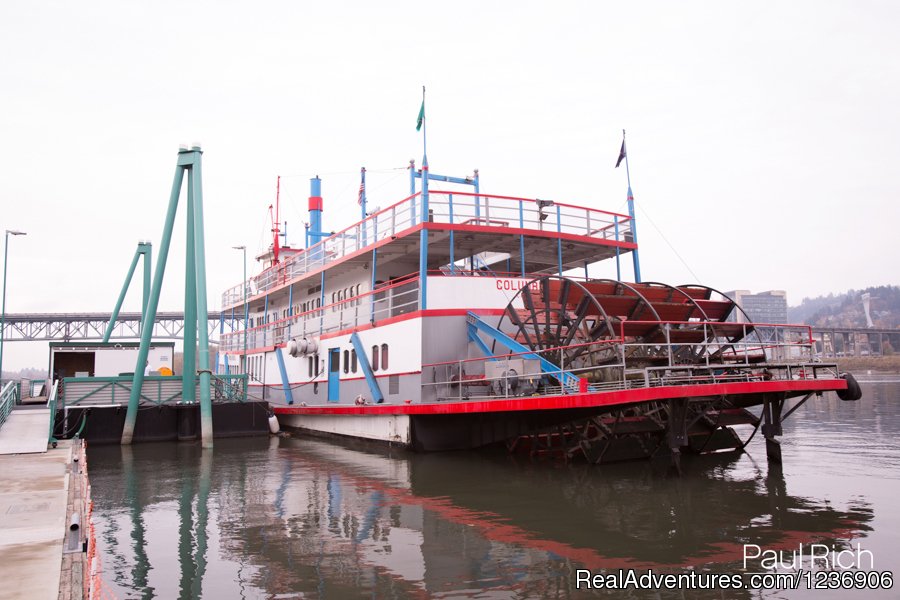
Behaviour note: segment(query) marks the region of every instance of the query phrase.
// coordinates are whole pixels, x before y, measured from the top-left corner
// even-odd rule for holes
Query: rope
[[[691,274],[695,279],[695,281],[701,281],[701,280],[686,262],[657,226],[648,213],[643,207],[643,205],[638,205],[638,207],[654,228],[662,238],[679,260]]]

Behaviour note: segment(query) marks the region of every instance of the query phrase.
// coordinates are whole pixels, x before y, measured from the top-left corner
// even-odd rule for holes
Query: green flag
[[[425,103],[423,98],[422,104],[419,113],[418,113],[416,130],[419,131],[423,124],[425,116],[424,109],[425,111]]]

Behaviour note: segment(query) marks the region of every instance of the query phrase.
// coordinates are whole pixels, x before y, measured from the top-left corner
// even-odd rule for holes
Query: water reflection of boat
[[[778,469],[769,469],[767,476],[741,468],[734,457],[703,457],[678,481],[658,476],[650,462],[597,471],[585,466],[513,463],[505,454],[400,455],[309,440],[274,439],[272,448],[250,440],[224,440],[202,461],[198,447],[153,445],[94,449],[91,464],[96,503],[95,512],[109,579],[129,594],[152,592],[164,597],[210,595],[226,597],[307,593],[327,597],[374,596],[431,597],[491,589],[532,597],[573,593],[575,569],[660,568],[701,567],[732,571],[741,558],[740,544],[755,543],[774,549],[792,549],[799,541],[841,545],[856,533],[868,529],[873,513],[865,501],[841,511],[822,501],[789,495]]]

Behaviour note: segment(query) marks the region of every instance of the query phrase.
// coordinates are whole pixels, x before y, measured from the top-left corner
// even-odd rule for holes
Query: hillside
[[[859,290],[851,290],[842,294],[832,294],[815,298],[804,298],[800,305],[788,308],[788,320],[792,323],[803,323],[818,327],[835,327],[864,328],[867,324],[861,296],[866,293],[870,294],[870,314],[875,328],[893,329],[900,328],[900,286],[878,286]]]

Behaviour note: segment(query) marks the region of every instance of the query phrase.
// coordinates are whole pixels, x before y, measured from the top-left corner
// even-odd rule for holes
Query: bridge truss
[[[112,313],[19,313],[21,314],[6,314],[3,326],[3,342],[22,341],[58,341],[103,340]],[[153,325],[153,339],[183,339],[184,312],[158,312]],[[140,313],[120,313],[115,322],[109,339],[140,339]],[[217,338],[220,333],[231,332],[241,326],[241,321],[228,318],[223,319],[220,312],[208,312],[209,337]]]

